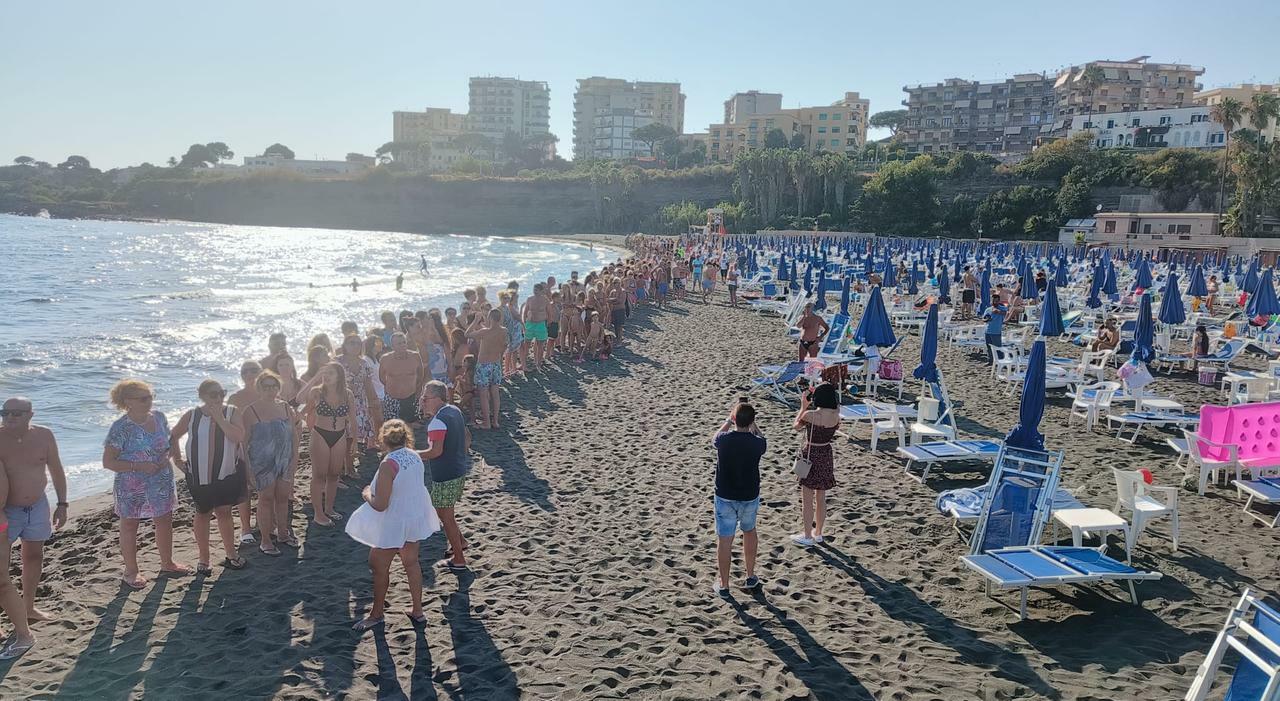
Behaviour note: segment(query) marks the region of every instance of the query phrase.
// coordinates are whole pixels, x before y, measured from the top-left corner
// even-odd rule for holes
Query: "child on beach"
[[[462,366],[456,375],[453,384],[453,389],[457,397],[457,405],[462,411],[468,422],[472,421],[474,417],[474,402],[476,391],[474,379],[477,363],[475,355],[468,354],[464,357]]]

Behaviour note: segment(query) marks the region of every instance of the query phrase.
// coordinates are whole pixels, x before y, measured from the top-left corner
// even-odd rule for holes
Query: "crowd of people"
[[[526,300],[516,280],[492,297],[482,285],[465,290],[457,308],[381,313],[379,323],[362,333],[358,321],[342,321],[336,345],[325,331],[309,339],[297,357],[283,332],[269,335],[266,356],[241,363],[240,387],[230,390],[213,378],[196,386],[191,407],[172,418],[154,407],[155,393],[145,379],[123,378],[109,392],[109,401],[120,413],[106,434],[101,466],[115,473],[113,489],[123,589],[142,589],[149,583],[139,562],[138,531],[145,520],[153,524],[161,575],[213,574],[211,529],[217,527],[223,569],[248,568],[247,547],[273,558],[301,545],[291,514],[299,502],[294,479],[303,463],[310,467],[309,518],[316,527],[332,527],[346,519],[346,533],[369,548],[375,603],[355,627],[363,631],[381,622],[392,561],[401,558],[415,603],[408,616],[421,624],[421,573],[416,544],[442,528],[449,546],[439,566],[457,572],[467,570],[466,543],[456,516],[471,466],[471,432],[501,429],[502,384],[549,371],[554,364],[605,360],[626,341],[626,321],[638,305],[665,307],[672,298],[712,294],[717,279],[736,280],[736,264],[726,252],[685,251],[671,239],[638,235],[628,238],[631,257],[580,277],[574,270],[567,281],[539,280]],[[6,563],[11,545],[21,541],[22,593],[0,568],[0,603],[15,629],[0,648],[0,660],[19,656],[36,644],[29,625],[52,617],[36,606],[44,542],[68,520],[67,482],[52,430],[31,422],[36,410],[28,398],[9,398],[0,412],[0,503],[6,505],[0,527]],[[173,515],[179,507],[178,472],[193,504],[197,561],[192,567],[175,557]],[[359,477],[357,468],[365,456],[379,461],[374,480],[362,489],[362,505],[350,515],[337,510],[337,491]],[[50,510],[46,490],[51,480],[57,500]],[[415,446],[415,431],[425,433],[425,445]]]

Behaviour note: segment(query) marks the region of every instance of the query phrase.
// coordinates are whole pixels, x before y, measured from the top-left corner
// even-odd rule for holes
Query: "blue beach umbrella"
[[[934,383],[939,381],[939,373],[936,363],[938,336],[938,305],[934,304],[929,307],[924,327],[921,348],[920,363],[913,371],[913,377],[928,383]]]
[[[944,304],[951,304],[950,289],[950,281],[948,276],[946,274],[938,276],[939,301]]]
[[[1038,290],[1035,284],[1034,274],[1032,266],[1028,264],[1024,267],[1021,280],[1022,283],[1020,293],[1024,300],[1029,303],[1038,299]]]
[[[788,261],[785,252],[780,254],[778,262],[778,269],[776,277],[777,281],[786,281],[791,279],[793,277],[789,274]]]
[[[1105,267],[1105,274],[1102,286],[1102,292],[1109,295],[1114,295],[1118,294],[1117,278],[1114,263],[1108,260]]]
[[[1062,316],[1055,281],[1049,281],[1046,289],[1044,302],[1042,306],[1039,332],[1041,336],[1061,336],[1065,331],[1062,321]]]
[[[1202,265],[1198,264],[1192,270],[1188,284],[1187,294],[1198,297],[1204,297],[1208,295],[1207,285],[1204,277]]]
[[[1267,268],[1262,273],[1246,305],[1246,314],[1251,318],[1280,314],[1280,305],[1273,284],[1273,272],[1271,268]]]
[[[885,265],[882,277],[882,286],[886,288],[892,288],[897,287],[897,276],[896,269],[889,257],[886,257]]]
[[[813,307],[814,311],[824,311],[827,307],[825,289],[825,269],[821,269],[818,274],[816,290],[816,297]]]
[[[842,284],[840,304],[840,308],[839,313],[847,317],[849,314],[849,308],[851,288],[851,276],[845,275],[842,280]]]
[[[1022,390],[1019,412],[1019,423],[1010,431],[1005,440],[1006,445],[1027,450],[1044,451],[1044,436],[1037,429],[1043,415],[1045,403],[1046,357],[1045,341],[1036,339],[1029,356],[1028,364]]]
[[[981,276],[977,314],[983,315],[991,305],[991,285],[990,278],[991,272],[988,261],[988,266],[984,268]]]
[[[1095,268],[1091,280],[1090,287],[1086,303],[1089,308],[1096,309],[1102,306],[1100,295],[1106,274],[1103,267],[1100,262]]]
[[[813,265],[811,262],[806,264],[803,282],[803,288],[806,294],[811,294],[813,290]]]
[[[1059,258],[1055,271],[1054,280],[1058,287],[1063,288],[1067,287],[1069,284],[1068,273],[1068,264],[1065,258]]]
[[[1139,259],[1137,268],[1135,281],[1132,289],[1136,290],[1141,289],[1145,290],[1150,289],[1153,285],[1152,277],[1149,265],[1145,256]]]
[[[1152,314],[1150,294],[1142,294],[1140,303],[1134,341],[1134,347],[1131,357],[1136,360],[1145,363],[1150,362],[1154,357],[1154,322]]]
[[[1163,292],[1163,296],[1159,312],[1158,319],[1161,323],[1175,325],[1184,323],[1186,319],[1185,311],[1178,285],[1178,280],[1176,272],[1169,272]]]
[[[1258,269],[1257,258],[1251,260],[1248,270],[1245,274],[1242,282],[1238,282],[1238,287],[1243,290],[1251,292],[1256,288],[1258,281]]]
[[[896,344],[896,338],[889,320],[881,295],[880,286],[872,287],[864,311],[854,335],[854,339],[859,343],[872,346],[883,347],[888,347]]]
[[[793,256],[790,261],[789,270],[789,289],[792,291],[797,291],[801,289],[800,282],[797,276],[796,265],[796,261]]]
[[[912,296],[917,295],[919,291],[917,279],[917,267],[915,262],[912,263],[912,268],[908,274],[909,278],[907,289],[908,295]]]

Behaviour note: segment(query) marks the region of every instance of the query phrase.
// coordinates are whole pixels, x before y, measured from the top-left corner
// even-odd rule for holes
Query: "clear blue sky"
[[[873,112],[900,106],[902,85],[951,78],[992,78],[1106,58],[1124,59],[1149,53],[1154,60],[1204,65],[1206,87],[1239,82],[1273,82],[1280,78],[1280,1],[1244,0],[1220,6],[1192,0],[1083,6],[922,0],[906,4],[734,2],[507,2],[503,3],[275,1],[179,2],[58,0],[49,2],[4,2],[0,14],[6,35],[0,45],[0,164],[22,154],[56,163],[74,152],[103,167],[163,161],[195,142],[224,141],[240,156],[255,154],[274,141],[284,142],[302,157],[342,158],[349,151],[369,153],[391,137],[391,111],[437,106],[466,111],[468,76],[490,74],[548,81],[552,92],[551,123],[565,157],[571,150],[571,111],[575,79],[597,75],[630,79],[679,80],[687,94],[686,131],[700,131],[721,118],[723,101],[735,91],[751,89],[784,93],[784,106],[827,104],[854,89],[870,99]]]

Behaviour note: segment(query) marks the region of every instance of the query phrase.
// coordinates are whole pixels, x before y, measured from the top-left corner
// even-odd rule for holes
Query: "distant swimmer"
[[[351,283],[351,288],[353,292],[358,292],[358,288],[359,284],[357,280],[354,277]]]
[[[428,265],[424,255],[420,254],[420,272],[426,274],[428,270]]]
[[[396,291],[401,291],[403,286],[404,278],[404,274],[405,273],[401,272],[396,276],[395,281]]]

